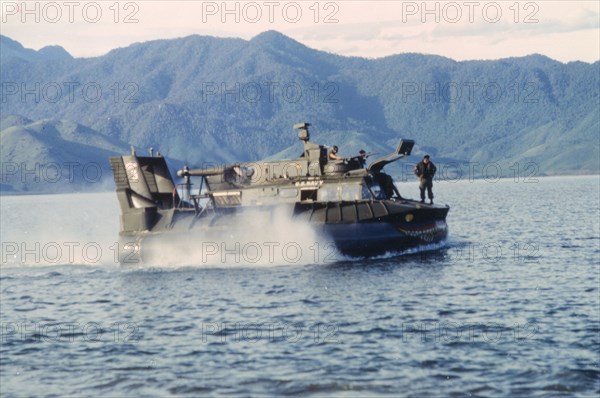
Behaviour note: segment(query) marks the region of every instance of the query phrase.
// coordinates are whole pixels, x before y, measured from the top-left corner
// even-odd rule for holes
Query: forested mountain
[[[100,157],[131,145],[145,149],[152,146],[167,156],[192,163],[258,160],[278,152],[293,153],[298,144],[291,125],[305,120],[313,124],[313,140],[341,147],[342,154],[353,154],[362,147],[368,151],[388,152],[401,136],[417,140],[416,155],[425,152],[449,162],[497,162],[506,168],[515,162],[536,162],[540,174],[599,172],[600,102],[600,63],[561,63],[540,55],[489,61],[457,62],[444,57],[416,54],[401,54],[378,59],[344,57],[311,49],[277,32],[269,31],[248,40],[196,36],[134,44],[95,58],[72,58],[64,49],[55,46],[33,51],[4,36],[0,37],[0,80],[2,84],[2,162],[14,161],[16,155],[45,162],[43,152],[28,152],[32,146],[19,144],[20,140],[32,140],[29,124],[42,120],[51,124],[67,120],[89,128],[107,141],[100,145],[99,139],[85,144]],[[50,145],[40,137],[35,137],[38,146]],[[76,151],[83,156],[92,156],[91,151]],[[67,151],[56,156],[72,156]]]

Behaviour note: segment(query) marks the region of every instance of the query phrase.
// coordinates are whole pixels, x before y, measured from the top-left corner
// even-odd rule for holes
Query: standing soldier
[[[427,189],[428,197],[430,200],[430,204],[433,204],[433,191],[432,193],[433,178],[437,170],[435,165],[430,160],[430,155],[425,155],[422,161],[421,161],[414,167],[413,171],[415,175],[419,178],[420,182],[419,186],[420,190],[421,203],[424,203],[425,199],[425,189]]]

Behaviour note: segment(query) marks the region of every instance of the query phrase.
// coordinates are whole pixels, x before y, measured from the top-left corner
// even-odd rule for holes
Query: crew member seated
[[[338,147],[334,145],[331,150],[328,156],[328,158],[331,162],[332,159],[333,161],[338,160],[343,160],[343,158],[337,155],[338,149]]]

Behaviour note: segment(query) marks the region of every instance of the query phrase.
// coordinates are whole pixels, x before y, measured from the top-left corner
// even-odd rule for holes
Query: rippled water
[[[222,264],[174,266],[117,266],[112,259],[111,243],[118,228],[117,204],[113,194],[11,197],[1,197],[2,266],[0,270],[2,342],[0,352],[0,390],[3,396],[292,396],[596,396],[600,391],[600,210],[599,177],[541,177],[536,184],[521,181],[437,183],[435,187],[438,202],[450,204],[450,237],[444,247],[375,259],[350,260],[332,256],[333,261],[263,264]],[[418,191],[413,183],[399,185],[402,192]]]

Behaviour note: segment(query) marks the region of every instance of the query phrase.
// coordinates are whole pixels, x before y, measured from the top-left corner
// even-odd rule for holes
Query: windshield
[[[372,193],[373,197],[378,200],[391,199],[394,193],[394,187],[392,178],[388,175],[384,173],[376,173],[371,176],[366,178],[367,183],[368,187]]]
[[[370,187],[373,194],[373,197],[378,200],[382,200],[386,199],[386,197],[385,193],[381,187],[378,182],[373,181],[372,185]]]

